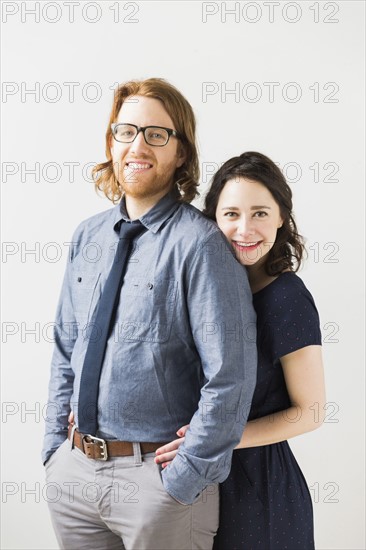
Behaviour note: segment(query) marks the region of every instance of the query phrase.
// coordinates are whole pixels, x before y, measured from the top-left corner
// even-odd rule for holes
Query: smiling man
[[[55,342],[49,389],[49,409],[43,453],[47,482],[60,488],[57,499],[48,500],[52,519],[60,547],[84,549],[211,549],[218,522],[218,483],[227,478],[233,449],[240,439],[250,406],[256,374],[255,319],[245,269],[238,263],[218,227],[188,203],[197,195],[198,161],[195,140],[195,119],[190,105],[178,90],[161,78],[123,83],[116,92],[106,136],[107,161],[95,168],[96,185],[116,206],[81,223],[75,232],[57,312]],[[163,470],[154,462],[154,450],[173,438],[177,429],[188,422],[190,427],[177,455],[169,467]],[[91,242],[100,252],[96,260],[90,261],[85,253]]]
[[[127,209],[131,218],[137,218],[147,211],[171,190],[173,178],[176,170],[184,164],[185,160],[184,148],[178,140],[176,131],[171,129],[172,121],[160,100],[151,97],[135,96],[124,102],[119,112],[116,122],[111,125],[114,139],[111,145],[112,158],[116,177],[125,194]],[[150,126],[151,122],[156,120],[160,121],[160,127]],[[126,124],[126,120],[136,122]],[[145,126],[137,126],[136,121]]]

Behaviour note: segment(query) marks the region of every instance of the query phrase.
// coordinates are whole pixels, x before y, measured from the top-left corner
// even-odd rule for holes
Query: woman
[[[305,480],[286,439],[318,428],[323,420],[314,414],[314,403],[319,411],[324,411],[325,398],[319,318],[312,296],[296,273],[301,264],[304,248],[292,214],[292,193],[278,167],[266,156],[253,152],[247,152],[226,162],[215,175],[210,189],[206,197],[204,213],[211,219],[215,219],[232,246],[239,262],[246,266],[253,295],[253,303],[257,313],[258,370],[256,387],[247,424],[241,439],[234,453],[230,475],[220,487],[220,526],[214,544],[214,550],[244,549],[249,550],[295,549],[309,550],[314,548],[313,518],[311,497]],[[157,450],[156,462],[166,467],[174,457],[188,427],[184,426],[177,433],[181,438]]]

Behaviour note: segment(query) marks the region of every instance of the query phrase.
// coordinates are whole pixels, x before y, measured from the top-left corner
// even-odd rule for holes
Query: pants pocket
[[[47,461],[45,465],[45,470],[47,478],[49,475],[50,470],[52,470],[60,454],[61,454],[64,447],[70,444],[69,440],[67,438],[53,453]]]

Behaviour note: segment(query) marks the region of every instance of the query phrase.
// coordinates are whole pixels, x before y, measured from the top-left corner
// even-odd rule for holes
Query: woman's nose
[[[252,222],[250,219],[243,217],[238,220],[237,230],[238,234],[245,236],[245,235],[249,235],[254,233],[254,230]]]

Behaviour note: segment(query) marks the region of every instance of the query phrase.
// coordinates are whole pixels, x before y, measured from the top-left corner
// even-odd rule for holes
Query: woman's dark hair
[[[245,152],[239,156],[230,159],[224,163],[214,176],[209,190],[205,198],[205,203],[203,213],[211,219],[215,221],[216,210],[220,195],[227,181],[239,177],[258,182],[263,185],[269,190],[279,207],[281,216],[284,224],[278,229],[275,243],[269,252],[265,264],[266,274],[273,276],[278,275],[288,268],[295,272],[300,268],[304,252],[304,245],[303,238],[299,235],[292,211],[292,192],[281,171],[274,162],[264,155],[257,152]]]

